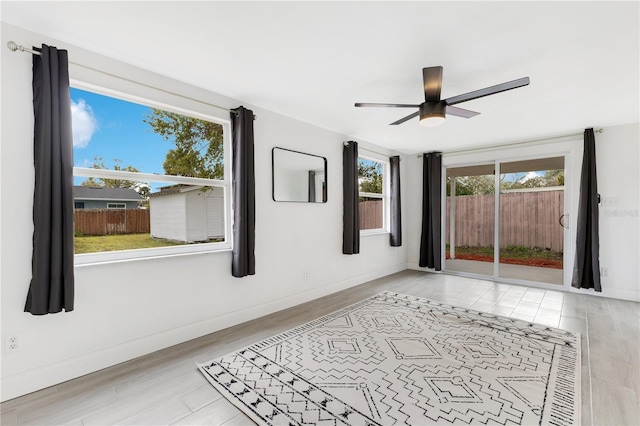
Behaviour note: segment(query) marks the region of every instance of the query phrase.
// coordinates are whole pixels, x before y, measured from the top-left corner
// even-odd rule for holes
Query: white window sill
[[[126,250],[107,252],[79,254],[74,256],[74,266],[78,267],[145,260],[179,256],[203,254],[232,251],[230,245],[222,243],[197,244],[169,247],[163,247],[142,249]]]
[[[388,231],[384,229],[376,229],[372,230],[366,230],[360,231],[360,235],[362,236],[377,235],[389,234],[389,231]]]

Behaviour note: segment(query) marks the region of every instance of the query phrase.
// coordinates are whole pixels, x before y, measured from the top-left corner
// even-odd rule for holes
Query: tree
[[[550,187],[557,186],[564,186],[564,169],[559,169],[555,170],[546,170],[543,175],[532,177],[524,180],[526,173],[501,175],[500,180],[500,189],[504,190],[530,188]],[[482,175],[478,176],[464,176],[456,177],[456,196],[471,195],[483,195],[494,194],[495,181],[494,180],[494,175]],[[451,177],[448,177],[446,188],[448,197],[451,191]]]
[[[367,160],[360,159],[358,162],[358,173],[360,189],[360,192],[364,192],[382,194],[383,179],[382,172],[382,164]]]
[[[494,175],[481,175],[479,176],[462,176],[456,178],[456,196],[467,195],[479,195],[494,194]],[[450,195],[451,184],[450,183],[451,178],[447,178],[447,195]]]
[[[556,169],[552,170],[546,170],[542,175],[538,175],[534,177],[531,177],[525,180],[526,175],[522,176],[507,182],[502,182],[502,189],[538,188],[545,187],[564,186],[564,169]]]
[[[143,182],[130,180],[106,178],[98,178],[90,177],[81,183],[82,186],[97,187],[122,188],[128,188],[136,190],[142,196],[147,197],[151,190],[148,184]],[[121,159],[114,159],[114,163],[113,170],[119,171],[138,172],[140,171],[138,169],[130,165],[123,167]],[[109,169],[106,165],[102,157],[98,157],[96,156],[90,168],[99,169]]]
[[[163,166],[165,173],[169,175],[215,179],[223,179],[224,174],[223,165],[224,154],[223,139],[223,127],[219,124],[158,109],[152,109],[143,121],[150,125],[154,132],[159,135],[165,140],[173,143],[174,147],[167,152]]]
[[[556,169],[554,170],[547,170],[542,177],[543,179],[544,186],[564,186],[564,169]]]

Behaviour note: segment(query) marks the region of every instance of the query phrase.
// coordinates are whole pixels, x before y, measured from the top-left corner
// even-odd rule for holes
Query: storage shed
[[[151,237],[160,238],[189,243],[223,239],[225,234],[224,215],[224,190],[220,187],[206,187],[194,185],[176,185],[162,188],[157,192],[150,194],[150,223]]]

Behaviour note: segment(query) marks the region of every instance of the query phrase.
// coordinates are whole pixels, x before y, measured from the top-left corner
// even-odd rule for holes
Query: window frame
[[[186,104],[192,108],[178,107],[151,99],[166,97],[167,92],[159,88],[154,88],[141,84],[147,90],[144,97],[125,93],[74,80],[71,80],[71,87],[120,100],[196,118],[218,124],[223,127],[223,161],[224,175],[222,180],[179,176],[149,173],[121,171],[80,167],[73,167],[73,177],[87,177],[132,180],[160,183],[165,182],[175,184],[202,185],[223,188],[224,196],[224,224],[225,240],[221,242],[202,243],[150,248],[90,253],[74,254],[74,266],[80,266],[127,261],[134,261],[165,257],[230,251],[233,247],[232,234],[232,227],[233,209],[231,195],[231,124],[230,120],[199,112],[206,103],[193,99],[173,94],[176,98],[176,104]]]
[[[127,203],[107,203],[107,209],[112,210],[125,210],[127,209],[126,204]]]
[[[361,159],[375,162],[381,164],[383,177],[382,182],[382,194],[357,191],[359,197],[378,198],[383,201],[383,225],[381,228],[367,229],[360,229],[360,235],[366,235],[386,234],[390,233],[390,178],[389,174],[390,170],[390,163],[389,159],[380,155],[364,150],[360,150],[358,157],[358,162]]]

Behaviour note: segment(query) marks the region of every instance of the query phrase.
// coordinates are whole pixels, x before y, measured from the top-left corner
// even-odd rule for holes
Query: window
[[[176,110],[166,105],[150,101],[145,105],[136,98],[136,103],[125,100],[126,96],[113,97],[73,87],[71,91],[74,151],[74,194],[83,194],[84,201],[75,201],[75,265],[230,249],[230,223],[228,148],[228,121],[185,110]]]
[[[389,184],[388,181],[388,162],[383,160],[360,156],[358,160],[359,201],[360,227],[362,234],[384,232],[388,232],[388,205]]]

